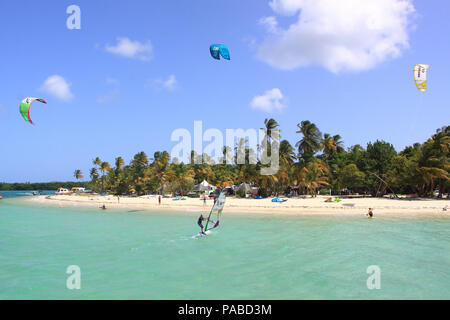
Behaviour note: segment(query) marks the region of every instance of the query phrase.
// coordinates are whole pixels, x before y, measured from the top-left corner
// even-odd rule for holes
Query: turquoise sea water
[[[300,216],[224,213],[222,228],[209,236],[197,239],[192,237],[198,232],[196,212],[180,213],[109,209],[105,211],[92,208],[45,206],[26,202],[10,193],[1,192],[5,197],[0,203],[0,299],[450,299],[450,218],[378,217],[372,220],[363,217]],[[66,289],[66,270],[71,264],[81,267],[81,290]],[[381,290],[369,290],[365,282],[370,275],[365,272],[369,265],[378,265],[381,271]]]

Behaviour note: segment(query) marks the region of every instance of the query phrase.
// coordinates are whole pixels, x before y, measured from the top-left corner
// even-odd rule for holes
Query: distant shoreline
[[[364,216],[370,208],[374,208],[374,215],[405,216],[450,216],[450,211],[443,211],[444,207],[450,204],[450,199],[398,199],[376,198],[362,198],[344,199],[340,202],[324,202],[329,196],[319,196],[315,198],[289,198],[286,202],[280,203],[271,202],[272,198],[260,199],[247,199],[228,197],[226,201],[224,211],[228,212],[251,213],[279,213],[293,215],[359,215]],[[35,196],[24,200],[29,202],[54,205],[63,207],[70,206],[99,207],[104,204],[107,208],[128,209],[159,210],[164,210],[188,212],[209,212],[213,204],[213,200],[207,200],[206,205],[200,198],[190,198],[175,201],[171,198],[162,198],[162,202],[159,206],[157,197],[142,198],[138,197],[120,197],[119,204],[117,196],[81,195],[69,195]]]

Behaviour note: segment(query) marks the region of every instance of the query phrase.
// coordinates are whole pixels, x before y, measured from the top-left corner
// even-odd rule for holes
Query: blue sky
[[[420,1],[380,0],[375,6],[357,5],[350,0],[337,11],[329,0],[172,1],[26,1],[18,0],[0,2],[0,138],[0,181],[10,182],[72,180],[74,169],[81,169],[87,178],[94,157],[113,163],[115,157],[121,156],[128,162],[135,153],[144,151],[150,156],[157,150],[171,150],[176,143],[170,141],[171,132],[180,127],[192,131],[194,120],[202,120],[204,129],[261,128],[265,118],[274,118],[281,124],[282,137],[294,144],[299,139],[296,124],[304,120],[313,121],[322,132],[341,135],[347,147],[381,139],[392,143],[398,151],[408,145],[424,141],[449,120],[450,82],[450,50],[448,13],[450,9],[449,1]],[[427,93],[419,93],[412,79],[412,69],[415,63],[430,64]],[[36,125],[27,124],[19,114],[19,102],[27,96],[44,98],[49,104],[33,104],[31,116]],[[81,30],[68,30],[66,8],[73,3],[81,8]],[[231,61],[216,61],[208,55],[211,43],[225,43],[230,50]]]

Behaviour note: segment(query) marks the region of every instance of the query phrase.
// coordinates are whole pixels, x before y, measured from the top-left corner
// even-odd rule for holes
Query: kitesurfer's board
[[[205,234],[199,233],[198,234],[193,236],[192,238],[199,238],[204,237],[211,234],[211,231],[206,231]]]

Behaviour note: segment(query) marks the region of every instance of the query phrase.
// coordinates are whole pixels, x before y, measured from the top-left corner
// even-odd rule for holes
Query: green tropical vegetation
[[[448,158],[450,146],[450,127],[446,126],[437,130],[435,134],[425,142],[406,147],[403,151],[397,152],[391,143],[383,141],[369,142],[365,148],[360,145],[351,146],[346,150],[341,137],[337,134],[322,133],[316,125],[309,121],[303,121],[297,125],[298,140],[293,146],[288,140],[282,140],[278,123],[273,119],[266,119],[264,123],[265,137],[259,150],[251,150],[246,139],[240,139],[234,148],[224,147],[222,158],[216,163],[206,154],[199,155],[192,150],[190,163],[179,163],[171,160],[168,151],[155,152],[152,159],[143,152],[136,154],[130,163],[126,166],[122,157],[116,158],[114,168],[97,157],[92,163],[96,166],[90,170],[90,188],[99,192],[108,191],[115,194],[130,194],[163,193],[186,194],[198,183],[205,180],[219,187],[246,183],[259,188],[259,194],[263,196],[290,194],[341,194],[346,192],[382,196],[388,193],[397,194],[416,194],[420,196],[431,196],[436,189],[440,196],[448,192],[450,185],[450,163]],[[260,170],[265,166],[258,158],[255,164],[248,163],[251,157],[257,157],[258,151],[266,151],[269,156],[274,144],[278,144],[279,148],[280,167],[277,173],[270,175],[261,175]],[[239,158],[246,158],[246,164],[240,164]],[[278,134],[273,133],[278,130]]]
[[[382,141],[369,142],[366,147],[354,145],[345,149],[343,139],[337,134],[322,133],[316,125],[309,121],[303,121],[297,125],[298,140],[294,145],[281,138],[279,124],[273,119],[265,119],[264,124],[265,136],[257,151],[250,148],[246,139],[240,139],[234,148],[224,147],[222,157],[216,164],[208,154],[199,155],[192,150],[189,164],[171,160],[168,151],[156,151],[150,159],[145,152],[138,152],[127,166],[122,157],[116,157],[113,166],[97,157],[92,162],[94,166],[89,172],[90,182],[75,184],[99,192],[134,195],[170,193],[186,195],[197,184],[204,180],[218,187],[223,187],[245,183],[258,188],[261,196],[282,195],[304,195],[356,193],[376,196],[404,194],[416,194],[422,197],[433,196],[437,189],[439,198],[450,191],[450,164],[449,160],[450,140],[450,126],[445,126],[439,129],[425,143],[416,143],[399,152],[390,143]],[[262,163],[259,157],[264,151],[269,156],[276,143],[279,150],[279,170],[271,175],[261,175],[261,169],[268,166]],[[84,178],[80,169],[73,172],[76,179]],[[0,184],[0,189],[10,189],[12,185]],[[20,191],[22,187],[16,184],[13,188]],[[244,165],[239,159],[247,160]],[[252,157],[257,159],[252,164]],[[45,189],[35,187],[31,189]]]
[[[47,191],[54,191],[58,189],[56,188],[63,187],[70,189],[74,187],[80,187],[89,188],[90,182],[61,182],[55,181],[57,182],[44,182],[32,183],[28,182],[24,183],[4,183],[0,182],[0,190],[5,191],[28,191],[33,190],[38,191],[38,190],[42,191],[46,190]]]

